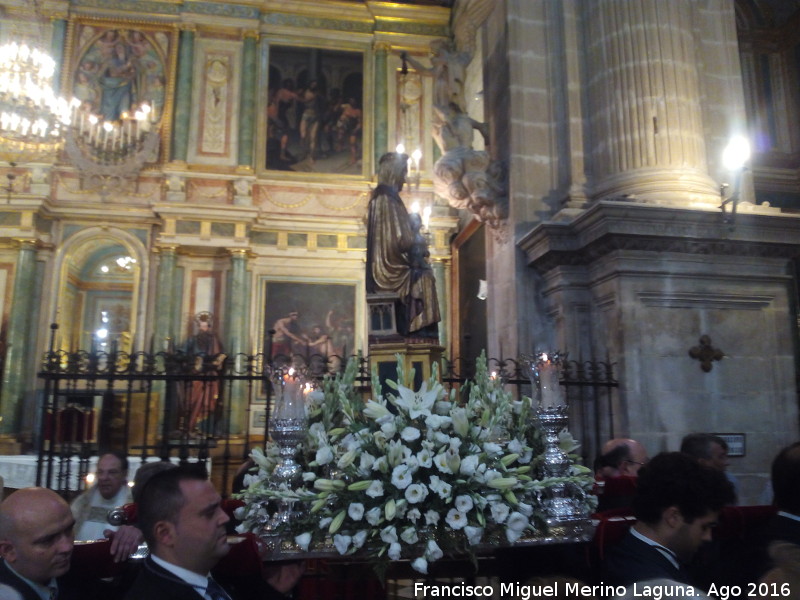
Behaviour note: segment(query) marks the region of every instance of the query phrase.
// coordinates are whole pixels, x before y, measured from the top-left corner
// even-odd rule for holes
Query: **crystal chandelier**
[[[19,163],[42,159],[55,154],[62,147],[64,130],[70,122],[68,102],[55,94],[52,85],[56,62],[48,55],[37,49],[31,49],[26,45],[12,42],[0,47],[0,159],[14,166]]]

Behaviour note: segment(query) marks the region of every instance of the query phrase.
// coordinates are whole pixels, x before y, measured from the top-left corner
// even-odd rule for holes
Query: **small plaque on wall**
[[[746,455],[746,434],[742,433],[716,433],[716,435],[725,440],[728,445],[728,457],[742,457]]]

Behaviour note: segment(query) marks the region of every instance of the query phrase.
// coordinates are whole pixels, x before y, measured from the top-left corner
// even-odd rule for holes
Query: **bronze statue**
[[[399,194],[405,182],[408,158],[406,154],[391,152],[383,155],[379,160],[378,185],[372,192],[368,207],[367,258],[366,287],[367,294],[388,293],[397,295],[399,299],[396,313],[398,332],[402,335],[438,337],[437,323],[440,319],[434,276],[427,259],[427,244],[418,227],[412,226],[412,220]]]

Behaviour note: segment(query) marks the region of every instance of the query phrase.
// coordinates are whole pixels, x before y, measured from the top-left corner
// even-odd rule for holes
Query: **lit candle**
[[[288,372],[282,377],[281,396],[276,405],[275,419],[300,419],[305,417],[305,396],[302,392],[302,386],[301,382],[295,375],[295,370],[291,367]]]
[[[539,366],[539,376],[541,395],[541,408],[548,409],[559,407],[565,405],[563,390],[559,382],[559,371],[557,363],[549,359],[547,354],[543,354]]]
[[[415,173],[419,173],[420,169],[420,162],[422,154],[421,150],[417,147],[412,154],[413,162],[414,160],[414,165]]]
[[[429,226],[430,219],[432,211],[432,209],[430,206],[426,206],[423,210],[422,215],[422,223],[425,230],[427,230]]]

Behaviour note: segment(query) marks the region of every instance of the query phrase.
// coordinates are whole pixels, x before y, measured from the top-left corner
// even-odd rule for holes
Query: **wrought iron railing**
[[[93,456],[106,449],[118,450],[144,462],[155,460],[201,461],[211,467],[224,492],[229,492],[234,470],[245,460],[252,446],[265,440],[272,392],[271,375],[290,366],[301,368],[308,379],[319,380],[345,367],[348,360],[358,361],[358,380],[364,393],[369,393],[371,377],[369,356],[327,357],[319,355],[276,356],[268,358],[263,354],[226,356],[191,355],[179,352],[111,352],[61,351],[52,349],[45,356],[39,375],[44,383],[39,412],[37,483],[71,496],[81,491]],[[582,443],[583,458],[589,464],[602,442],[615,435],[613,423],[617,384],[611,363],[590,361],[566,361],[563,381],[570,404],[571,431]],[[532,389],[522,361],[515,359],[488,359],[488,367],[520,396],[530,394]],[[442,383],[449,388],[461,386],[475,374],[475,361],[442,361],[440,370]],[[198,419],[191,423],[193,409],[198,411]]]

